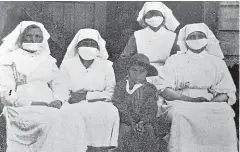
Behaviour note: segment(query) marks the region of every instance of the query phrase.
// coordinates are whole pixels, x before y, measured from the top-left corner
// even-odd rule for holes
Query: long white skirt
[[[231,108],[227,103],[193,103],[181,101],[172,101],[168,102],[167,101],[168,105],[163,105],[163,109],[167,117],[171,122],[171,127],[170,136],[169,140],[168,147],[169,152],[237,152],[237,142],[236,129],[234,121],[234,112]]]
[[[83,116],[84,123],[86,126],[86,134],[88,146],[99,147],[105,147],[112,146],[117,147],[119,130],[119,114],[117,108],[110,102],[105,102],[101,101],[93,102],[81,101],[81,102],[74,104],[69,104],[62,108],[65,109],[71,109],[71,113],[79,113],[81,114],[78,114]]]
[[[24,152],[64,152],[68,151],[75,152],[85,152],[87,148],[87,144],[85,134],[85,127],[83,119],[81,115],[73,115],[69,116],[68,114],[70,111],[65,110],[46,107],[36,106],[28,106],[24,107],[17,107],[19,108],[8,107],[4,109],[4,113],[7,119],[7,152],[17,152],[15,151]]]

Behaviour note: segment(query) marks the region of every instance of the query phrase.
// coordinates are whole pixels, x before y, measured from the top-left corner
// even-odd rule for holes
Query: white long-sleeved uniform
[[[60,100],[63,102],[67,100],[68,96],[68,92],[66,87],[62,80],[63,78],[60,73],[58,68],[55,63],[57,61],[49,55],[37,55],[26,52],[21,49],[17,49],[16,51],[10,52],[0,59],[0,92],[7,93],[12,89],[12,95],[6,98],[16,106],[22,106],[31,105],[32,102],[40,102],[38,101],[49,103],[55,100]],[[16,82],[14,76],[13,63],[15,63],[17,72],[20,77],[26,81],[24,84],[18,86],[16,92],[15,91]]]
[[[79,57],[77,56],[72,58],[64,61],[61,66],[60,70],[64,76],[64,80],[67,82],[69,90],[75,92],[81,90],[87,91],[87,100],[105,98],[109,101],[111,100],[115,85],[115,77],[111,62],[100,58],[96,58],[90,67],[86,69],[81,62]],[[72,114],[80,112],[82,116],[83,115],[86,127],[86,134],[88,142],[88,145],[97,147],[106,146],[117,146],[118,133],[119,129],[119,117],[117,108],[110,102],[100,101],[89,103],[81,100],[81,102],[74,104],[63,106],[63,110],[67,106],[70,110],[69,114],[73,113]]]

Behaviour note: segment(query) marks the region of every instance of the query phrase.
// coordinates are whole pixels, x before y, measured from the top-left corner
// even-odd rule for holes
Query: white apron
[[[135,32],[134,35],[136,40],[137,48],[138,53],[141,53],[145,55],[149,58],[150,62],[151,66],[152,64],[159,72],[160,68],[165,64],[161,61],[166,61],[167,59],[170,55],[171,50],[175,40],[176,34],[173,32],[169,31],[164,28],[160,28],[157,32],[152,31],[149,27],[147,27],[143,29]],[[159,96],[158,105],[159,108],[157,116],[160,116],[160,108],[163,103],[163,98]],[[157,76],[152,76],[154,77],[149,77],[148,76],[147,81],[153,84],[155,83],[155,79],[157,79]]]
[[[168,147],[169,152],[232,152],[237,152],[237,142],[236,129],[235,124],[233,119],[235,115],[231,107],[226,103],[209,102],[207,103],[194,103],[177,100],[175,101],[167,101],[167,105],[163,105],[163,109],[167,117],[171,122],[171,129],[169,134]],[[181,92],[184,94],[193,97],[204,97],[211,100],[211,94],[209,94],[207,89],[187,89]]]

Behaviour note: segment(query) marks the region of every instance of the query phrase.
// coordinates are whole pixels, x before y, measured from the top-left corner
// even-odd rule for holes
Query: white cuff
[[[86,100],[90,100],[103,98],[110,99],[109,96],[110,98],[109,94],[111,93],[106,92],[102,91],[104,92],[97,91],[93,92],[88,91],[86,96]]]

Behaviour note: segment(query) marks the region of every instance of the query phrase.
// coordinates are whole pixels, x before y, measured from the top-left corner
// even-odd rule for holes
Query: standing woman
[[[142,53],[146,55],[150,58],[150,62],[156,66],[160,66],[157,64],[163,65],[169,56],[172,49],[176,49],[177,45],[175,43],[176,33],[174,32],[179,25],[179,23],[174,16],[169,8],[161,2],[146,2],[143,7],[138,16],[137,20],[140,25],[143,29],[136,31],[133,36],[131,36],[121,56],[123,58],[132,56],[137,53]]]
[[[111,100],[114,89],[115,83],[115,78],[114,73],[111,62],[107,60],[108,56],[105,46],[105,41],[101,37],[98,31],[93,29],[81,29],[75,36],[68,48],[65,56],[60,68],[60,70],[64,76],[69,90],[70,97],[68,101],[70,104],[67,108],[72,109],[70,113],[80,113],[83,115],[86,126],[87,134],[86,134],[88,141],[88,146],[95,147],[107,147],[112,146],[116,147],[117,143],[119,126],[119,120],[118,111],[116,107],[112,104]]]
[[[144,29],[134,32],[134,35],[130,37],[130,38],[122,54],[121,53],[121,58],[130,57],[137,53],[141,53],[147,55],[150,60],[151,64],[157,68],[157,69],[164,64],[166,60],[170,55],[171,49],[176,49],[177,45],[175,44],[176,34],[174,32],[179,25],[179,23],[174,16],[171,11],[167,6],[160,2],[146,2],[143,7],[138,16],[137,20]]]

